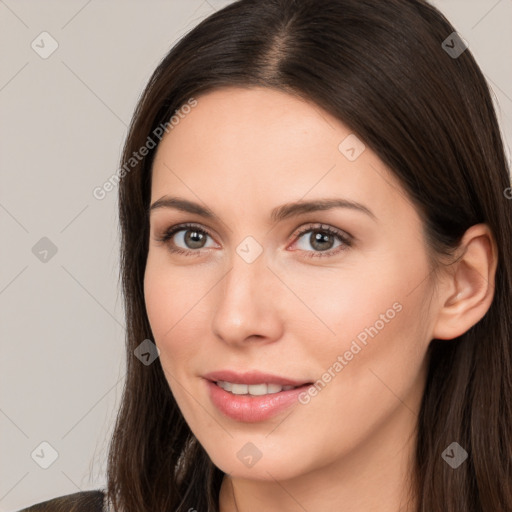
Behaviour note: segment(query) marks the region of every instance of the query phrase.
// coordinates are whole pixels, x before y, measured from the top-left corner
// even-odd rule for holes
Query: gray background
[[[11,511],[51,497],[105,486],[106,451],[120,399],[124,376],[124,316],[118,281],[117,188],[98,201],[91,192],[116,172],[122,144],[135,103],[155,66],[173,44],[194,25],[230,0],[204,0],[130,1],[82,0],[54,1],[0,0],[0,43],[2,64],[0,71],[0,224],[1,228],[0,271],[0,464],[0,511]],[[495,92],[499,116],[507,145],[507,157],[512,136],[512,31],[512,0],[440,0],[433,2],[444,13],[467,42]],[[59,44],[55,52],[45,59],[31,47],[32,41],[38,52],[48,52],[52,43],[45,31]],[[40,444],[47,441],[59,455],[52,464],[52,449]]]

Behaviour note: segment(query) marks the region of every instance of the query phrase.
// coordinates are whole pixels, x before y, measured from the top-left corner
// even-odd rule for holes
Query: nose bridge
[[[213,330],[220,337],[226,341],[241,342],[249,336],[272,337],[276,335],[278,324],[278,313],[275,307],[276,303],[273,299],[276,292],[273,287],[279,284],[268,267],[263,251],[253,259],[255,253],[250,241],[240,243],[233,255],[231,267],[223,279],[219,289],[218,301],[213,320]],[[273,286],[272,280],[276,281]]]
[[[264,296],[265,289],[267,286],[268,276],[264,276],[270,272],[266,266],[263,254],[253,261],[249,263],[237,254],[233,254],[231,269],[226,276],[222,289],[222,301],[221,306],[227,307],[231,310],[232,314],[236,314],[238,310],[247,314],[254,314],[254,310],[260,309],[258,305]]]

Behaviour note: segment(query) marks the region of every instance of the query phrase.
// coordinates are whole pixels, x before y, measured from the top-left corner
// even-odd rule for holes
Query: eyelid
[[[306,233],[310,231],[323,231],[328,232],[334,235],[339,236],[348,240],[356,240],[352,235],[345,231],[335,227],[328,224],[316,222],[308,223],[298,228],[292,232],[292,237],[299,237]]]

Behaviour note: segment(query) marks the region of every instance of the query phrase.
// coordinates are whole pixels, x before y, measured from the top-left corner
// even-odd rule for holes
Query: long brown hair
[[[155,70],[137,106],[124,147],[119,194],[121,237],[121,270],[127,325],[127,378],[108,458],[108,499],[118,512],[218,510],[219,489],[223,476],[190,431],[172,395],[158,358],[152,365],[142,365],[133,352],[144,339],[153,339],[144,303],[143,278],[148,250],[151,167],[156,148],[126,165],[185,103],[205,92],[227,86],[264,86],[304,97],[336,116],[364,141],[394,173],[421,214],[431,251],[436,255],[450,254],[470,226],[485,221],[492,231],[499,249],[494,299],[486,315],[462,336],[450,341],[432,340],[428,350],[429,370],[418,422],[418,435],[414,473],[419,512],[491,512],[512,510],[512,202],[505,197],[510,181],[500,133],[489,88],[469,49],[456,55],[448,48],[464,49],[453,28],[440,12],[423,0],[239,0],[206,18],[172,48]],[[466,462],[454,471],[440,455],[455,440],[470,454]]]

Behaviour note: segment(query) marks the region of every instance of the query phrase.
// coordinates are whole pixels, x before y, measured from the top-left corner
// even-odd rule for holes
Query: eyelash
[[[299,239],[306,233],[312,231],[316,231],[322,233],[326,233],[337,238],[342,243],[338,248],[327,251],[303,251],[307,253],[305,257],[310,258],[316,258],[333,256],[352,246],[352,240],[350,236],[327,225],[320,224],[318,225],[310,225],[297,232],[294,238]],[[202,253],[202,249],[192,250],[187,250],[174,246],[168,243],[173,236],[180,231],[194,230],[201,233],[213,237],[208,231],[195,224],[189,223],[169,227],[160,237],[156,237],[157,242],[167,243],[170,251],[177,254],[182,254],[186,256],[200,256]]]

